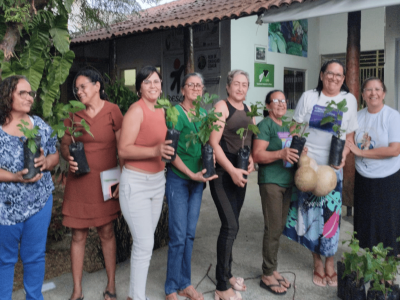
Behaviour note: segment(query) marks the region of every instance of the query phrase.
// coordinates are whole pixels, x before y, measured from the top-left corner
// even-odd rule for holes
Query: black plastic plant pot
[[[343,300],[352,300],[352,288],[353,282],[355,285],[354,279],[355,281],[355,274],[352,273],[345,276],[344,281],[345,279],[344,296]]]
[[[351,295],[352,295],[351,299],[354,300],[366,300],[366,292],[364,282],[364,278],[361,278],[360,281],[359,286],[357,286],[355,281],[352,282],[351,289]]]
[[[24,175],[23,174],[23,179],[30,179],[37,175],[40,171],[40,167],[35,168],[34,165],[35,164],[34,159],[40,157],[41,137],[37,135],[34,139],[34,141],[37,147],[37,150],[35,154],[33,154],[27,145],[27,140],[23,142],[24,156],[24,169],[28,169],[28,173]]]
[[[343,150],[345,146],[345,140],[342,140],[336,137],[337,136],[332,136],[331,144],[330,148],[329,159],[329,165],[338,166],[340,165],[342,160],[342,156]]]
[[[342,299],[343,300],[344,298],[345,282],[345,278],[344,280],[343,276],[345,269],[345,265],[343,262],[339,261],[337,263],[337,275],[338,283],[337,294],[338,298]]]
[[[213,148],[208,144],[207,144],[202,147],[202,155],[203,169],[205,169],[207,170],[205,174],[203,176],[204,178],[208,178],[216,174],[214,166],[213,152]]]
[[[78,169],[75,173],[76,175],[80,175],[85,174],[90,172],[90,170],[86,157],[84,149],[84,144],[81,142],[77,142],[69,145],[69,148],[70,154],[78,164]]]
[[[297,136],[293,136],[290,148],[298,150],[298,156],[300,157],[306,142],[306,138]]]
[[[248,169],[249,160],[250,154],[250,147],[248,146],[243,147],[245,148],[240,148],[238,152],[237,163],[236,167],[247,171]],[[242,174],[245,179],[247,179],[247,175]]]
[[[170,157],[172,158],[170,159],[166,159],[162,157],[162,161],[169,163],[170,162],[174,161],[176,157],[176,155],[179,139],[180,133],[181,132],[174,129],[168,129],[167,132],[165,141],[166,140],[172,140],[172,143],[168,145],[174,148],[174,155]]]

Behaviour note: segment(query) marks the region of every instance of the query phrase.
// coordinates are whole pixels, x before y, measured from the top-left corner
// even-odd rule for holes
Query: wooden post
[[[360,86],[359,77],[360,44],[361,16],[361,11],[357,11],[348,13],[348,31],[347,44],[346,67],[346,83],[350,90],[357,100],[357,107],[359,107]],[[343,205],[348,206],[348,214],[349,216],[349,211],[354,204],[354,188],[355,166],[354,155],[350,152],[346,159],[346,164],[344,168],[343,195]]]
[[[117,63],[116,44],[116,39],[114,39],[109,41],[109,73],[111,80],[115,80],[117,77]]]
[[[193,37],[193,31],[191,26],[186,26],[188,27],[184,27],[184,59],[185,69],[184,74],[193,73],[194,71],[194,58]]]

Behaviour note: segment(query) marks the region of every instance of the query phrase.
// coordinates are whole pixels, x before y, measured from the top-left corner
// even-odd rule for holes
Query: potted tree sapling
[[[222,113],[216,112],[214,107],[206,111],[206,113],[202,113],[200,110],[200,106],[206,107],[206,105],[212,105],[214,100],[219,98],[214,94],[210,96],[207,92],[202,99],[199,95],[193,103],[195,108],[189,111],[188,116],[192,122],[200,122],[200,127],[198,128],[196,133],[192,132],[191,134],[186,135],[187,143],[187,147],[189,147],[190,143],[194,143],[200,142],[202,146],[202,157],[203,169],[207,170],[203,177],[208,178],[216,174],[214,166],[213,149],[208,142],[212,131],[218,131],[222,126],[215,124],[219,119],[222,115]]]
[[[341,129],[341,126],[343,118],[343,114],[348,111],[347,102],[345,98],[341,102],[337,103],[334,101],[327,102],[327,106],[324,112],[324,118],[320,121],[321,126],[331,123],[333,124],[332,131],[336,134],[332,136],[329,158],[329,165],[338,166],[341,164],[342,159],[342,155],[345,144],[345,140],[342,140],[341,137],[345,132],[345,130]]]
[[[286,117],[282,117],[283,123],[282,121],[282,126],[288,126],[290,130],[291,129],[290,133],[292,136],[292,141],[290,147],[291,149],[295,149],[299,151],[298,152],[299,157],[300,157],[306,143],[306,138],[307,138],[309,134],[306,130],[308,126],[308,122],[299,123],[294,120],[289,121],[288,122]]]
[[[175,127],[178,121],[179,112],[176,108],[176,107],[172,105],[168,99],[158,99],[155,108],[161,108],[165,109],[166,121],[171,123],[172,125],[172,129],[168,129],[167,132],[165,140],[172,140],[172,144],[169,145],[174,148],[174,153],[171,157],[170,159],[161,158],[163,159],[161,160],[168,163],[174,161],[176,157],[176,153],[178,145],[180,135],[180,131],[176,130]]]
[[[21,124],[18,124],[19,130],[23,133],[26,138],[25,142],[21,139],[23,143],[24,155],[24,169],[28,169],[28,174],[23,175],[23,179],[30,179],[37,175],[40,171],[40,167],[35,168],[34,166],[35,164],[34,159],[40,157],[41,138],[38,134],[39,128],[37,125],[30,129],[28,127],[29,123],[21,119]]]
[[[53,136],[57,134],[59,138],[63,137],[67,130],[71,136],[72,142],[69,146],[69,150],[70,154],[78,164],[78,169],[74,174],[79,175],[85,174],[90,172],[90,168],[87,161],[84,149],[84,144],[81,142],[75,142],[75,138],[82,136],[83,134],[82,130],[85,130],[88,134],[94,138],[93,134],[90,131],[90,127],[83,118],[80,122],[75,122],[75,113],[76,113],[86,108],[85,105],[78,101],[72,100],[68,104],[64,105],[60,104],[57,108],[57,116],[61,121],[54,125],[52,127],[54,131],[52,135]],[[71,126],[66,126],[63,121],[65,119],[69,119]]]
[[[248,169],[249,159],[251,152],[250,146],[244,146],[244,142],[250,130],[255,135],[260,133],[259,129],[256,125],[252,124],[248,124],[247,128],[239,128],[236,132],[239,136],[242,141],[242,147],[239,149],[236,167],[240,169],[246,170]],[[257,111],[260,109],[264,109],[264,104],[258,102],[250,106],[250,111],[245,114],[252,119],[254,117],[261,116],[263,115]],[[242,174],[244,178],[247,179],[247,175]]]

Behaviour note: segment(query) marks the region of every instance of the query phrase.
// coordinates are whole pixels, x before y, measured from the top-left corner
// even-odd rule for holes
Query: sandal
[[[313,283],[318,286],[323,287],[327,286],[326,285],[326,280],[324,283],[324,278],[325,280],[327,276],[325,273],[323,276],[320,274],[315,270],[314,269],[313,276]],[[315,277],[319,277],[321,279],[321,283],[317,283],[314,278]]]
[[[218,294],[216,290],[215,293],[215,298],[213,299],[218,300],[243,300],[241,295],[240,293],[236,291],[235,294],[236,295],[228,298],[230,299],[225,299],[221,298],[219,294]]]
[[[263,282],[263,280],[260,280],[260,287],[261,287],[274,294],[275,295],[285,295],[286,293],[286,291],[280,292],[273,290],[272,287],[281,287],[281,286],[279,283],[278,285],[274,284],[268,285]]]
[[[245,284],[244,283],[244,279],[240,277],[236,277],[236,281],[234,285],[232,285],[232,288],[237,291],[246,291],[247,288]]]
[[[105,297],[108,296],[108,299],[117,299],[117,297],[116,293],[112,294],[112,293],[106,290],[107,291],[103,292],[103,298],[106,299]]]
[[[193,285],[191,285],[187,287],[183,290],[179,290],[177,295],[188,298],[191,300],[204,300],[202,293],[197,292]]]
[[[283,277],[280,279],[276,279],[279,283],[280,284],[282,283],[280,282],[289,283],[289,286],[287,287],[283,285],[281,285],[287,289],[290,289],[291,288],[291,284],[290,282],[286,280],[286,278],[281,275]]]
[[[82,295],[81,297],[74,299],[77,300],[84,300],[84,296]],[[73,300],[71,297],[69,300]]]
[[[327,280],[327,282],[328,286],[333,287],[337,287],[338,283],[337,279],[334,282],[333,277],[335,277],[336,276],[337,278],[337,274],[335,271],[332,275],[330,275],[326,274]]]

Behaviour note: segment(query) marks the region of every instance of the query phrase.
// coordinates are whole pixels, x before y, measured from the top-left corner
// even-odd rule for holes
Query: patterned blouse
[[[40,180],[34,183],[0,182],[0,225],[14,225],[18,223],[23,222],[41,210],[46,203],[54,188],[50,172],[44,170],[43,176]],[[12,136],[4,132],[0,125],[0,168],[13,173],[23,170],[23,144],[19,137]],[[56,152],[56,147],[57,137],[51,138],[52,129],[40,117],[33,116],[34,125],[39,125],[39,134],[41,137],[41,147],[44,151],[44,155],[53,154]],[[25,140],[25,137],[20,138]]]

